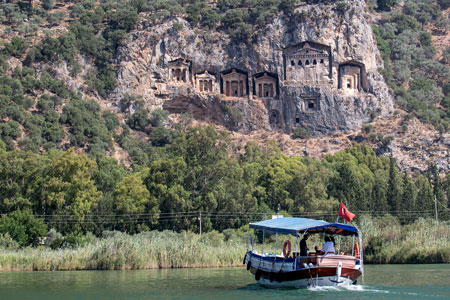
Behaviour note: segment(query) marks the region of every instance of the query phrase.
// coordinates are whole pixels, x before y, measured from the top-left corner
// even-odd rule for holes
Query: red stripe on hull
[[[316,268],[308,269],[304,269],[295,271],[282,273],[268,272],[260,270],[261,274],[261,278],[270,279],[281,282],[286,281],[291,281],[295,280],[306,279],[325,276],[335,276],[337,268],[331,267],[318,267]],[[341,268],[341,277],[347,277],[355,281],[362,274],[359,270],[347,268]],[[258,269],[251,267],[250,272],[255,275]]]

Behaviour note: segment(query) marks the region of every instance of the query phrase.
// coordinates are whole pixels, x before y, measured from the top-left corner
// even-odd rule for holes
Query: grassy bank
[[[120,232],[108,238],[97,239],[93,242],[73,249],[61,249],[53,250],[47,247],[29,248],[18,250],[0,250],[0,270],[6,271],[57,270],[113,270],[136,269],[199,267],[227,267],[242,264],[242,259],[246,249],[246,244],[232,239],[224,240],[224,235],[216,232],[202,235],[202,236],[190,233],[175,233],[167,231],[163,232],[152,231],[131,236]]]
[[[65,248],[53,250],[48,247],[43,247],[18,249],[0,249],[0,271],[61,270],[110,270],[195,267],[222,267],[241,266],[243,256],[247,248],[247,234],[241,230],[228,230],[223,233],[212,232],[201,235],[190,233],[176,233],[169,231],[157,232],[159,231],[146,232],[131,236],[120,232],[111,233],[102,238],[94,238],[80,246],[73,248]],[[412,224],[401,226],[396,218],[386,217],[376,219],[361,217],[358,225],[364,234],[364,243],[365,263],[450,263],[450,226],[448,222],[438,222],[428,219],[421,219]],[[273,248],[268,238],[269,244],[265,249],[269,250]],[[259,244],[255,249],[260,250]],[[309,244],[314,244],[312,239]]]
[[[394,264],[415,263],[450,263],[450,222],[437,222],[431,219],[420,219],[413,223],[408,225],[400,225],[395,218],[386,217],[382,219],[361,218],[359,226],[364,235],[364,239],[365,263]]]

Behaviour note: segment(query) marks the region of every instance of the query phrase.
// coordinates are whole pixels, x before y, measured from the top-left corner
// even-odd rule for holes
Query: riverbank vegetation
[[[119,232],[104,232],[103,237],[96,237],[91,234],[67,237],[67,241],[60,247],[53,249],[49,246],[29,247],[18,249],[18,244],[4,236],[0,240],[0,271],[27,271],[74,270],[116,270],[133,269],[203,267],[237,267],[242,266],[243,257],[247,249],[248,225],[236,230],[229,229],[221,233],[213,231],[201,235],[190,232],[157,231],[145,232],[133,235]],[[358,224],[364,235],[364,247],[365,263],[450,263],[450,227],[448,222],[437,222],[431,219],[420,219],[404,227],[395,217],[388,216],[377,218],[362,216]],[[274,248],[274,238],[266,238],[265,250],[271,252]],[[261,246],[255,238],[255,250],[260,251]],[[314,238],[307,242],[313,250]],[[279,241],[277,251],[281,253],[281,242]],[[53,242],[58,237],[53,236]]]
[[[0,233],[8,233],[23,246],[36,244],[37,238],[45,235],[45,231],[53,228],[64,235],[75,232],[83,233],[90,232],[100,236],[104,230],[115,230],[133,233],[151,230],[166,230],[199,232],[201,219],[203,232],[241,227],[251,221],[269,217],[279,209],[289,215],[333,219],[341,200],[358,215],[368,211],[375,215],[394,214],[403,223],[409,223],[421,216],[435,215],[437,207],[439,219],[447,218],[450,175],[442,179],[433,167],[425,174],[416,173],[413,177],[399,171],[394,160],[386,157],[377,157],[370,147],[356,144],[344,151],[326,157],[321,161],[305,157],[283,155],[270,141],[263,148],[249,142],[244,149],[235,146],[226,135],[211,128],[190,127],[183,130],[170,130],[174,137],[171,143],[159,147],[147,146],[140,156],[142,160],[127,169],[115,160],[101,155],[91,156],[75,153],[73,149],[63,152],[54,150],[40,155],[16,150],[10,151],[0,148],[0,209],[3,215],[0,219]],[[34,218],[44,223],[40,230],[31,231],[26,224],[35,224]]]
[[[382,73],[388,85],[394,93],[396,102],[399,106],[415,115],[425,122],[433,124],[442,134],[450,129],[450,48],[447,44],[445,49],[436,49],[432,40],[438,40],[446,36],[450,25],[450,19],[442,13],[448,6],[448,1],[418,0],[408,0],[400,5],[400,1],[393,0],[369,1],[369,3],[383,13],[377,25],[373,29],[374,35],[377,41],[381,55],[384,60],[384,67]]]
[[[47,35],[34,44],[32,37],[42,23],[52,29],[64,15],[48,12],[54,5],[54,1],[45,1],[49,5],[31,6],[22,1],[0,4],[0,23],[9,26],[9,33],[16,36],[1,46],[0,61],[0,242],[3,269],[21,265],[25,269],[133,268],[142,263],[143,267],[218,266],[233,265],[241,259],[209,256],[210,261],[196,261],[194,257],[184,265],[163,260],[164,254],[138,258],[136,264],[124,257],[136,250],[126,248],[136,240],[154,248],[153,237],[158,231],[173,234],[174,240],[189,242],[202,240],[191,232],[200,233],[200,220],[205,237],[218,231],[226,237],[226,231],[240,228],[249,222],[269,217],[280,208],[282,214],[334,220],[340,200],[359,217],[369,213],[374,216],[395,215],[399,232],[404,232],[422,216],[438,215],[439,220],[448,220],[450,175],[441,178],[432,164],[427,172],[407,174],[398,169],[394,159],[377,157],[371,147],[356,144],[344,151],[326,157],[321,161],[305,157],[283,155],[271,140],[261,147],[252,142],[242,147],[232,143],[226,133],[218,132],[212,127],[190,127],[192,115],[182,115],[179,123],[168,125],[166,112],[162,110],[147,111],[139,97],[128,95],[121,100],[120,110],[127,115],[127,123],[121,123],[116,115],[102,110],[98,103],[70,89],[64,81],[56,78],[55,64],[66,62],[69,73],[77,74],[82,70],[76,58],[82,55],[92,62],[84,83],[104,100],[116,85],[116,72],[113,62],[119,46],[138,22],[140,14],[146,14],[150,23],[185,14],[191,25],[203,30],[217,29],[228,32],[236,42],[244,41],[282,10],[289,14],[297,1],[219,1],[213,10],[203,1],[114,1],[82,1],[71,6],[68,30],[57,36]],[[424,25],[435,24],[438,29],[448,25],[441,17],[433,3],[408,0],[402,11],[387,12],[374,30],[385,64],[385,77],[401,107],[432,123],[442,132],[448,131],[449,108],[448,66],[433,60],[434,48]],[[410,262],[414,254],[403,250],[393,257],[377,250],[396,251],[384,237],[380,230],[368,244],[368,259],[377,262]],[[128,166],[104,154],[114,149],[115,143],[125,150]],[[217,247],[232,249],[224,237]],[[145,133],[150,139],[135,139],[137,133]],[[120,231],[125,233],[107,237],[108,231]],[[70,268],[62,265],[80,258]],[[108,257],[96,265],[100,254]],[[450,50],[445,49],[442,60],[446,60]],[[11,61],[19,61],[13,69],[8,66]],[[296,132],[295,137],[304,138],[306,133]],[[434,8],[416,10],[414,5]],[[123,245],[124,249],[115,248],[116,243]],[[52,268],[58,256],[62,259]],[[170,252],[170,259],[178,254]],[[205,253],[223,253],[209,250]]]

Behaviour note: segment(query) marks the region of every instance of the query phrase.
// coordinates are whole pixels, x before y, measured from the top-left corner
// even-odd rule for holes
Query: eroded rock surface
[[[113,95],[113,100],[118,101],[126,94],[140,95],[150,109],[161,107],[173,112],[189,112],[199,119],[213,121],[227,125],[226,120],[230,107],[240,111],[232,129],[247,132],[258,129],[279,130],[289,133],[297,126],[306,127],[316,134],[324,134],[337,131],[355,130],[375,118],[388,116],[393,111],[393,101],[378,69],[383,66],[372,34],[370,16],[363,0],[347,1],[349,9],[346,13],[338,12],[335,3],[303,5],[298,6],[292,16],[280,15],[262,30],[255,33],[251,42],[238,44],[221,32],[206,32],[192,29],[184,19],[171,19],[157,25],[142,21],[120,51],[117,62],[119,67],[118,86]],[[183,23],[183,29],[178,32],[173,29],[173,22]],[[214,79],[207,82],[205,75]],[[268,80],[259,80],[263,75]]]

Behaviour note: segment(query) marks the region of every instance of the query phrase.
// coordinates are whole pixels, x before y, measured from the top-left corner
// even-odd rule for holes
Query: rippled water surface
[[[229,299],[334,299],[450,299],[450,265],[383,265],[379,266],[366,266],[365,283],[347,288],[315,288],[306,290],[284,289],[268,289],[260,287],[255,283],[252,277],[244,268],[224,269],[185,269],[163,270],[121,271],[86,271],[52,272],[0,273],[0,299],[44,299],[48,300],[57,299],[67,300],[78,299],[105,299],[109,300],[122,299],[132,300],[137,299],[210,299],[214,300]]]

